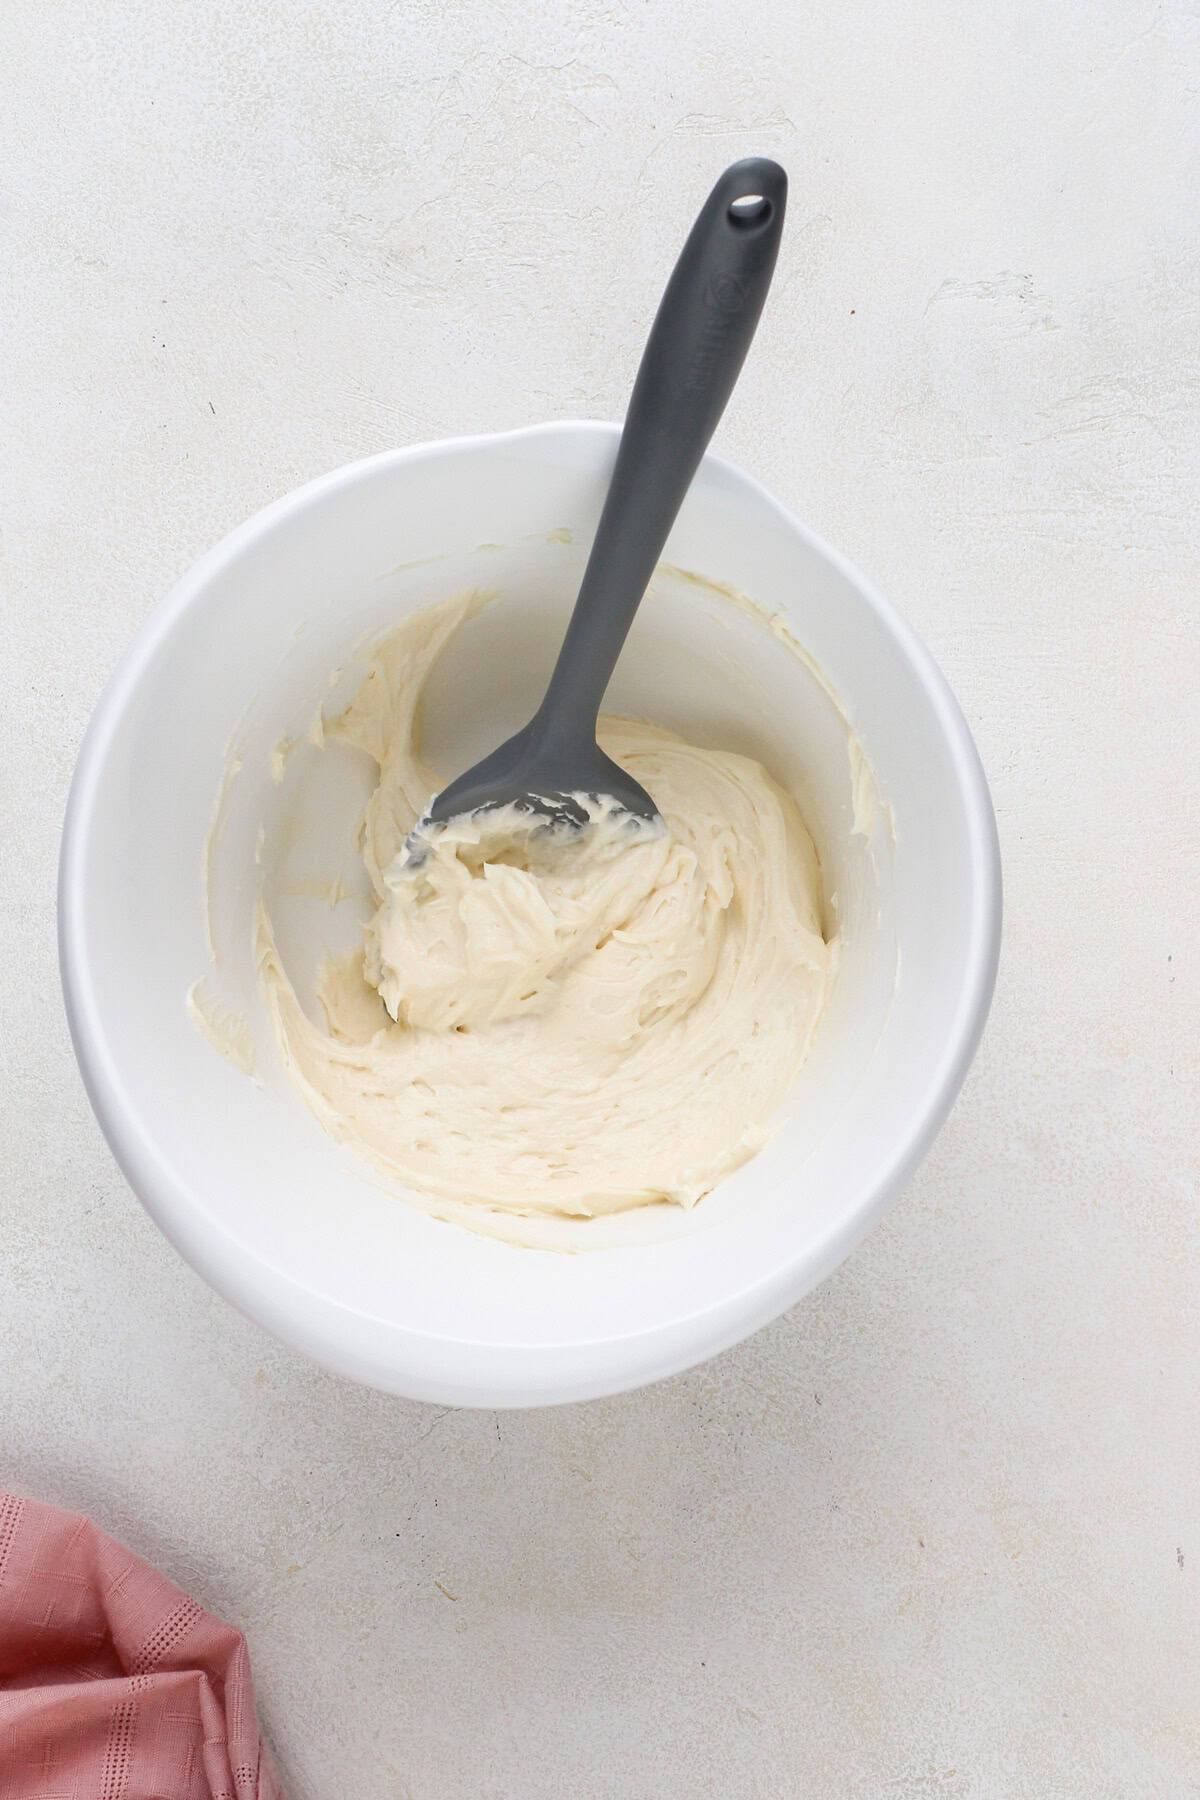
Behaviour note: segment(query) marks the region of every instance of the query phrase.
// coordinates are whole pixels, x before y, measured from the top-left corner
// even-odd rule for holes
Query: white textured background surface
[[[827,1800],[1180,1800],[1200,1793],[1200,1227],[1197,1203],[1198,849],[1197,170],[1200,20],[1193,0],[909,0],[469,4],[9,0],[0,13],[0,491],[3,593],[0,839],[3,1230],[0,1236],[0,1476],[35,1495],[82,1507],[249,1632],[265,1724],[297,1800]],[[446,1414],[359,1391],[298,1361],[214,1299],[159,1238],[117,1175],[82,1095],[61,1015],[52,928],[56,840],[74,753],[100,687],[154,600],[209,542],[279,492],[343,460],[399,442],[571,415],[620,416],[646,324],[692,212],[726,160],[774,152],[792,173],[790,220],[772,303],[718,443],[881,581],[926,637],[965,704],[993,783],[1007,865],[1007,937],[992,1025],[958,1109],[906,1198],[838,1275],[776,1326],[709,1366],[633,1397],[540,1415]]]

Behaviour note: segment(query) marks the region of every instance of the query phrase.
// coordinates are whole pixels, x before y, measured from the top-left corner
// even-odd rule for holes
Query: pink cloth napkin
[[[258,1731],[249,1661],[244,1639],[83,1517],[0,1492],[0,1800],[285,1800]]]

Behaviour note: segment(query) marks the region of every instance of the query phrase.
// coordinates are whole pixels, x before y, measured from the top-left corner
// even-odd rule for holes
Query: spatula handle
[[[539,718],[552,736],[567,731],[591,732],[617,658],[681,504],[741,370],[770,285],[784,220],[787,180],[783,168],[768,159],[754,158],[735,163],[720,177],[700,213],[672,273],[653,324],[632,393],[610,485],[580,592]]]

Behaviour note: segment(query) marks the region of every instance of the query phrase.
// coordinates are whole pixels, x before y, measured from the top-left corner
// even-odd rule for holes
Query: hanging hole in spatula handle
[[[766,226],[770,221],[776,208],[782,209],[786,201],[787,179],[784,170],[770,158],[755,157],[745,159],[728,167],[719,179],[710,198],[710,203],[719,197],[724,204],[731,221],[746,228]]]
[[[742,196],[732,201],[728,208],[728,216],[732,224],[739,228],[749,230],[769,223],[773,209],[772,202],[765,196],[756,194]]]

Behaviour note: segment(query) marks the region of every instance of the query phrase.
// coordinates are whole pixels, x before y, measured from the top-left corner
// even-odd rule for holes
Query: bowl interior
[[[424,736],[429,760],[449,778],[523,721],[544,684],[604,493],[616,430],[577,425],[377,457],[293,495],[220,545],[160,609],[113,682],[81,758],[62,863],[64,967],[73,1029],[99,1115],[138,1193],[188,1257],[220,1290],[288,1339],[342,1371],[421,1397],[481,1404],[523,1403],[619,1389],[695,1360],[770,1317],[833,1267],[907,1174],[952,1097],[981,1018],[981,936],[989,930],[974,770],[965,728],[920,651],[858,579],[745,478],[715,460],[701,468],[610,691],[608,709],[648,716],[697,740],[750,752],[798,794],[821,856],[842,966],[812,1054],[771,1145],[689,1214],[657,1207],[604,1226],[605,1249],[569,1256],[492,1240],[427,1217],[326,1137],[294,1093],[270,1039],[255,980],[251,920],[264,882],[283,954],[302,994],[320,953],[352,942],[367,911],[353,830],[371,773],[351,751],[314,748],[303,736],[320,706],[332,712],[353,692],[369,641],[412,609],[468,586],[496,596],[459,634],[428,689]],[[210,997],[250,1022],[258,1079],[216,1054],[189,1018],[184,995],[200,975]],[[339,877],[352,897],[330,906],[329,884]]]

